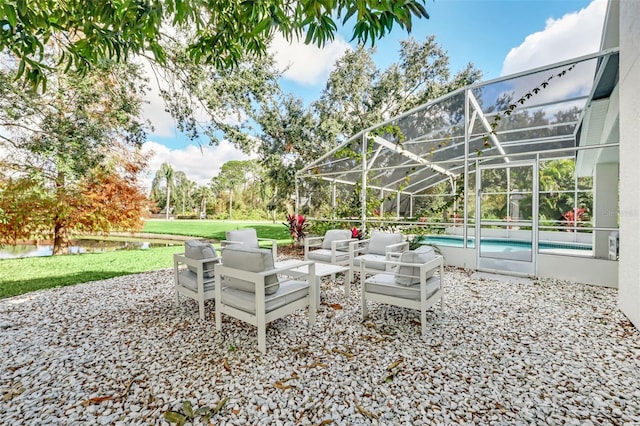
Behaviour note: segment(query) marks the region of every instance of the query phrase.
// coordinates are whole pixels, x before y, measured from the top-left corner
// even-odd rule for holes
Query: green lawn
[[[145,250],[125,250],[112,252],[88,254],[10,259],[0,260],[0,298],[10,297],[42,289],[64,286],[136,273],[172,267],[173,263],[172,254],[183,250],[182,243],[177,242],[175,246],[156,248]],[[183,235],[220,240],[225,239],[225,230],[249,227],[256,228],[259,237],[279,239],[279,244],[291,243],[291,239],[285,226],[280,223],[275,224],[264,222],[260,223],[215,221],[184,221],[176,220],[172,221],[154,220],[146,223],[143,232],[176,235]]]
[[[176,235],[185,235],[220,240],[225,239],[225,231],[234,229],[249,228],[255,228],[259,237],[264,238],[270,238],[278,240],[280,244],[291,242],[291,238],[286,227],[282,223],[260,222],[228,221],[192,220],[147,220],[142,231],[148,233]]]

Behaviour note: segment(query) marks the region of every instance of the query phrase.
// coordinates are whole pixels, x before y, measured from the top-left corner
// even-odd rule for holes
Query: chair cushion
[[[366,261],[366,268],[372,269],[385,270],[386,268],[385,260],[385,256],[374,254],[366,254],[359,256],[355,257],[353,260],[354,267],[359,268],[362,261]]]
[[[309,286],[307,282],[303,281],[297,281],[293,280],[281,283],[277,292],[265,297],[265,311],[269,312],[290,303],[303,298],[307,296],[309,292]],[[251,314],[256,314],[255,297],[255,293],[227,287],[222,290],[222,297],[223,303]]]
[[[424,245],[412,251],[406,251],[401,254],[400,262],[405,263],[423,264],[434,259],[435,257],[435,253],[433,247]],[[395,280],[397,284],[408,286],[420,283],[420,267],[400,265],[395,274]],[[430,278],[433,274],[435,270],[427,271],[426,278]]]
[[[187,270],[179,271],[178,277],[178,281],[181,286],[189,289],[195,292],[198,292],[197,285],[197,274]],[[205,280],[203,284],[204,289],[202,290],[206,293],[209,292],[214,291],[215,287],[215,280]]]
[[[376,254],[384,256],[386,255],[386,247],[390,245],[399,243],[403,242],[403,235],[399,233],[389,233],[378,231],[373,231],[371,235],[370,241],[367,250],[367,254]]]
[[[274,262],[271,250],[247,247],[243,245],[233,245],[226,248],[222,251],[222,263],[225,267],[252,272],[262,272],[274,269]],[[255,292],[255,283],[233,277],[225,277],[225,286],[248,292]],[[272,294],[278,292],[278,279],[276,274],[265,276],[265,294]]]
[[[218,255],[214,247],[209,243],[199,240],[187,240],[185,243],[185,257],[197,260],[210,259],[217,259]],[[217,262],[206,262],[204,265],[204,276],[210,278],[215,277],[214,266]],[[192,272],[197,274],[197,268],[193,266],[188,266],[188,269]]]
[[[351,231],[344,229],[335,229],[326,231],[321,248],[331,250],[331,244],[333,241],[346,240],[351,238]],[[336,249],[342,251],[347,251],[349,248],[349,243],[345,242],[337,245]]]
[[[242,243],[242,245],[247,247],[254,248],[259,248],[256,230],[253,228],[245,228],[245,229],[226,231],[226,241],[237,242]]]
[[[309,251],[307,255],[308,259],[324,263],[331,263],[331,254],[332,256],[331,250],[325,249],[319,249],[317,250]],[[336,261],[341,262],[339,261],[344,261],[344,262],[348,261],[349,254],[344,252],[336,252]]]
[[[370,293],[374,293],[411,300],[420,300],[420,285],[418,284],[407,286],[397,284],[393,274],[381,273],[370,277],[365,282],[366,292]],[[433,295],[440,289],[440,281],[438,277],[431,277],[426,283],[426,296],[428,300]]]

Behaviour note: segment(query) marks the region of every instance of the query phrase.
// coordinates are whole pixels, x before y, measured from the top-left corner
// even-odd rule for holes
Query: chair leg
[[[352,273],[350,268],[349,270],[344,273],[345,285],[344,283],[345,289],[345,298],[348,299],[350,295],[350,289],[352,278]]]
[[[257,328],[258,348],[260,352],[265,353],[266,351],[266,314],[264,306],[264,298],[261,298],[263,303],[261,307],[256,306],[256,324]]]
[[[367,304],[365,293],[365,285],[363,281],[361,291],[361,302],[362,316],[362,320],[364,320],[368,317],[368,313]]]
[[[258,348],[260,352],[265,353],[266,353],[266,326],[264,323],[261,327],[259,324],[257,332],[258,336]]]
[[[218,307],[218,302],[216,302],[215,316],[216,324],[216,329],[217,331],[221,331],[221,311],[219,305]]]
[[[198,301],[199,307],[199,315],[201,320],[205,320],[205,311],[204,296],[200,297]]]

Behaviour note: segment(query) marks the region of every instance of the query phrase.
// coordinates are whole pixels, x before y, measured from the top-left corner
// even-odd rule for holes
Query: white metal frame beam
[[[373,138],[376,143],[398,153],[407,158],[414,161],[419,164],[430,168],[439,173],[444,174],[450,177],[456,177],[456,175],[452,173],[440,166],[436,165],[421,157],[413,153],[408,151],[399,145],[393,143],[383,138],[378,136],[374,136]]]
[[[470,103],[474,110],[474,112],[477,112],[477,117],[480,121],[485,129],[488,133],[489,138],[493,143],[503,157],[505,162],[509,163],[510,161],[505,152],[500,142],[497,137],[493,131],[489,122],[485,116],[479,103],[474,95],[472,91],[468,91],[468,95]]]

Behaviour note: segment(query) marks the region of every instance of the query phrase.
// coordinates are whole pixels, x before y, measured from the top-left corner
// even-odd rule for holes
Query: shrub
[[[305,238],[308,229],[310,224],[303,215],[299,214],[287,214],[287,223],[283,223],[283,225],[287,226],[289,230],[292,240],[299,242]]]

